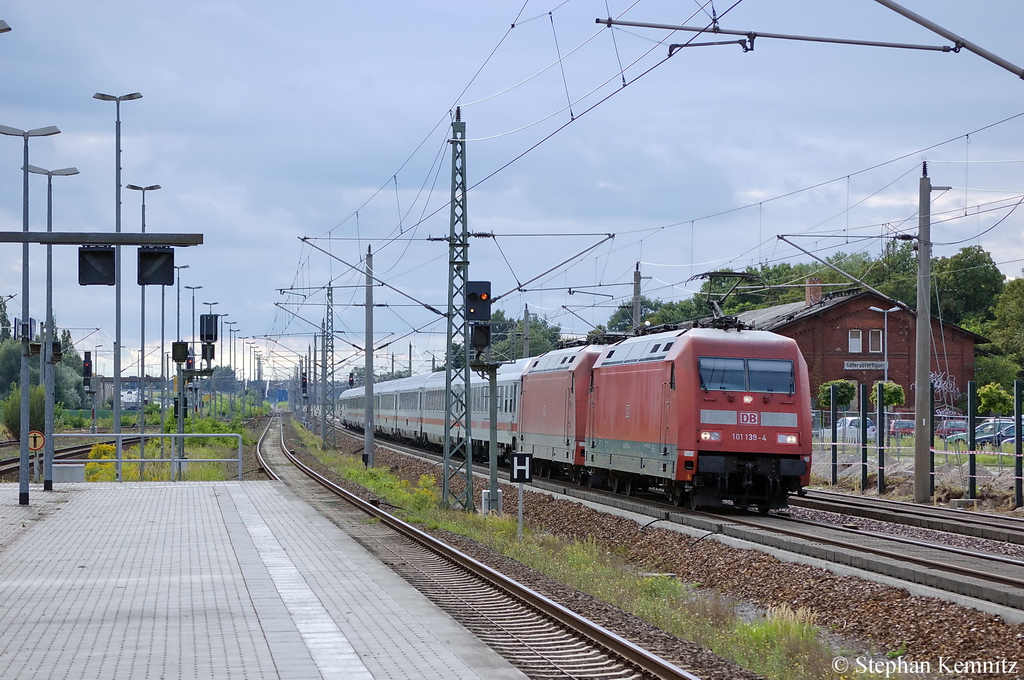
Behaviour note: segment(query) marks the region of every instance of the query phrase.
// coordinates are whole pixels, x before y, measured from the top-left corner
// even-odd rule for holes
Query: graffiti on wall
[[[933,372],[930,373],[930,380],[934,387],[936,401],[943,404],[954,404],[961,397],[961,392],[956,383],[956,378],[945,371],[941,372]],[[911,389],[916,390],[916,383],[912,383]]]

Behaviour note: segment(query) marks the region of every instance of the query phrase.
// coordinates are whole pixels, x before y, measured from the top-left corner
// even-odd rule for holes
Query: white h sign
[[[510,482],[515,483],[528,483],[532,481],[532,454],[522,453],[511,453],[510,472]]]

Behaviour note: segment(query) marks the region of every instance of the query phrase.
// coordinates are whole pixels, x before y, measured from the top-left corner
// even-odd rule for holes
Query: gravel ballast
[[[779,607],[808,611],[827,636],[837,636],[846,655],[853,648],[872,650],[875,660],[904,651],[903,660],[929,662],[933,671],[958,662],[1017,662],[1012,672],[1001,672],[997,677],[1024,678],[1024,625],[1008,624],[997,616],[935,598],[912,595],[905,590],[809,566],[784,562],[759,551],[732,548],[712,540],[696,541],[681,533],[641,525],[631,520],[597,511],[580,503],[528,490],[524,497],[524,517],[532,529],[567,539],[592,539],[607,548],[625,552],[639,571],[672,572],[685,581],[764,609]],[[581,602],[592,599],[555,582],[536,589],[658,653],[662,638],[690,646],[686,653],[693,654],[692,645],[645,624],[614,607],[596,602],[586,605],[595,608],[593,615]],[[375,463],[410,479],[438,473],[437,465],[378,446],[375,450]],[[532,585],[535,572],[466,538],[448,537],[458,548]],[[517,488],[502,484],[506,513],[516,513]],[[980,677],[973,675],[952,673],[940,677]],[[644,629],[639,638],[628,631],[632,629]],[[684,658],[669,651],[665,658]],[[725,675],[720,677],[751,677],[755,675]]]

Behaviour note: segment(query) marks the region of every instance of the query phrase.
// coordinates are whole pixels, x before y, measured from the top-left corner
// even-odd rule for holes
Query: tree
[[[680,323],[706,317],[711,315],[711,311],[703,298],[694,297],[686,300],[665,303],[648,319],[654,325]]]
[[[876,266],[868,273],[866,282],[875,287],[881,292],[896,300],[901,301],[912,306],[916,306],[916,291],[917,259],[914,244],[908,241],[891,240],[886,243]]]
[[[977,390],[978,400],[978,414],[990,413],[999,416],[1011,412],[1013,408],[1013,400],[1012,396],[996,383],[990,383],[981,387]]]
[[[879,381],[874,384],[869,392],[869,397],[872,404],[877,408],[877,387],[879,384],[883,385],[883,401],[885,407],[902,405],[906,402],[905,392],[902,386],[893,382],[885,382]]]
[[[11,325],[12,326],[7,310],[7,299],[0,297],[0,342],[12,339]]]
[[[975,359],[975,380],[980,384],[985,385],[991,383],[997,384],[1007,391],[1011,390],[1014,382],[1020,374],[1021,366],[1008,357],[992,355],[978,355]]]
[[[1020,333],[1024,325],[1024,279],[1018,278],[1007,283],[995,303],[993,313],[994,318],[987,326],[987,335],[993,339],[1000,350],[1017,363],[1021,364],[1024,359],[1024,334]]]
[[[633,313],[633,305],[632,300],[622,303],[610,317],[607,325],[608,331],[619,333],[631,331],[634,327],[641,324],[662,307],[663,303],[659,300],[653,300],[641,295],[640,302],[640,317],[634,324]]]
[[[524,327],[522,319],[508,318],[502,310],[494,310],[492,314],[492,334],[491,338],[492,356],[495,360],[507,361],[522,358],[523,348],[523,331]],[[561,337],[561,326],[553,325],[545,318],[531,313],[529,324],[530,356],[537,356],[557,347]]]
[[[839,379],[823,383],[819,386],[818,401],[820,408],[825,409],[831,409],[831,386],[835,385],[835,392],[837,408],[841,408],[850,404],[853,400],[856,394],[856,386],[852,382],[843,379]]]
[[[992,319],[992,309],[1004,288],[1004,277],[988,253],[979,246],[967,246],[950,258],[939,258],[933,261],[933,273],[938,295],[938,304],[943,320],[958,324],[968,320]]]
[[[17,385],[12,385],[9,395],[0,405],[0,419],[12,438],[18,440],[21,436],[21,391]],[[45,390],[41,385],[30,386],[29,397],[29,426],[31,430],[42,430],[44,426],[45,402]]]

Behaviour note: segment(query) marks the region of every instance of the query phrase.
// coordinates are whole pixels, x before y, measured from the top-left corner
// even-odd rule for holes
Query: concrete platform
[[[187,482],[183,483],[110,483],[57,485],[52,493],[32,485],[30,506],[19,506],[17,484],[0,484],[0,669],[11,680],[83,678],[284,678],[288,679],[477,678],[497,679],[525,677],[279,482]]]

